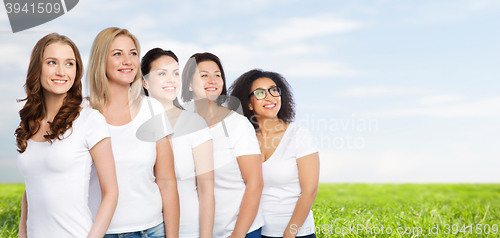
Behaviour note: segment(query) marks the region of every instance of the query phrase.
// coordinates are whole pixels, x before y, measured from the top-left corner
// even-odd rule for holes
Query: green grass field
[[[500,184],[461,184],[457,185],[441,184],[320,184],[319,192],[313,208],[314,215],[317,228],[316,232],[318,237],[500,237]],[[12,184],[0,184],[0,238],[17,237],[17,229],[20,211],[20,205],[24,185]]]
[[[17,237],[18,231],[19,218],[21,210],[21,203],[22,197],[24,190],[24,184],[0,184],[0,238],[11,238]]]

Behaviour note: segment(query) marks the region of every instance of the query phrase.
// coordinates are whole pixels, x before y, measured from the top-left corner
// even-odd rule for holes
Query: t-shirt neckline
[[[219,122],[212,127],[209,127],[210,130],[215,129],[223,125],[221,124],[224,123],[225,120],[225,123],[229,122],[232,117],[235,112],[232,109],[227,116]]]
[[[129,122],[123,125],[118,126],[114,125],[112,125],[108,123],[107,124],[109,128],[123,128],[127,127],[131,125],[133,125],[134,121],[138,120],[139,115],[141,114],[142,110],[144,110],[146,101],[149,98],[146,96],[144,96],[141,105],[141,107],[138,112],[136,116]],[[152,112],[151,112],[151,113],[155,114]]]
[[[28,142],[30,141],[34,143],[42,145],[43,144],[47,143],[51,144],[48,140],[44,141],[36,141],[31,138],[30,139],[29,137]],[[78,118],[77,116],[73,122],[73,126],[75,122],[80,118],[83,111],[84,110],[88,108],[85,107],[81,107],[81,110],[79,112]],[[71,130],[72,130],[72,128],[68,129]]]
[[[283,135],[278,145],[275,150],[272,154],[266,161],[262,162],[262,164],[263,164],[271,160],[283,143],[282,143],[291,130],[290,128],[292,127],[293,123],[292,121],[288,126]]]

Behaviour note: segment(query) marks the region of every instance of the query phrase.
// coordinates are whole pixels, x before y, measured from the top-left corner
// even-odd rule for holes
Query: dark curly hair
[[[164,50],[160,48],[153,48],[146,53],[141,60],[141,73],[142,71],[144,77],[147,77],[151,70],[151,66],[153,62],[163,56],[168,56],[172,58],[178,63],[179,63],[178,57],[172,51],[168,50]],[[180,104],[178,99],[177,96],[173,102],[174,106],[175,106],[180,109],[184,109]],[[146,96],[150,96],[147,90],[143,87],[143,90]]]
[[[44,37],[37,42],[31,54],[26,81],[24,86],[27,97],[17,101],[27,101],[19,113],[21,121],[15,132],[18,150],[19,153],[23,153],[27,147],[27,140],[37,133],[40,128],[40,122],[46,115],[46,108],[40,78],[42,70],[43,58],[44,51],[50,44],[58,42],[69,45],[72,49],[75,55],[76,65],[76,73],[73,85],[67,93],[62,105],[52,122],[49,122],[50,132],[43,136],[51,143],[57,139],[62,140],[65,132],[72,127],[73,121],[78,117],[80,110],[80,106],[82,102],[82,85],[81,80],[83,73],[83,66],[81,57],[78,49],[74,43],[67,37],[56,33],[52,33]]]
[[[223,89],[220,96],[217,98],[217,103],[220,105],[226,101],[228,97],[220,97],[227,95],[226,82],[225,74],[220,59],[215,55],[211,53],[206,52],[204,53],[197,53],[191,56],[184,68],[182,74],[182,98],[184,102],[190,101],[193,97],[193,92],[189,91],[189,87],[193,79],[193,75],[196,73],[197,65],[202,62],[208,61],[212,61],[217,64],[219,68],[221,73],[221,77],[223,81]]]
[[[274,81],[274,82],[281,90],[281,101],[282,103],[281,108],[277,115],[280,120],[287,122],[293,122],[295,115],[295,104],[291,87],[283,76],[278,73],[269,71],[264,71],[260,69],[253,69],[239,76],[233,83],[229,89],[231,98],[235,97],[239,100],[243,109],[244,116],[246,116],[252,124],[256,130],[259,129],[259,125],[256,120],[253,111],[249,109],[249,105],[252,85],[255,80],[262,78],[268,78]],[[228,104],[235,106],[237,103],[230,103]]]

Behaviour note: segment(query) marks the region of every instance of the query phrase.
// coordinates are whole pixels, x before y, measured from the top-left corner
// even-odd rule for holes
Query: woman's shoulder
[[[298,124],[292,122],[290,123],[289,124],[287,130],[289,130],[293,136],[297,136],[301,137],[306,136],[310,136],[311,134],[309,129],[308,128]]]
[[[147,96],[142,96],[142,100],[140,100],[140,101],[143,107],[144,106],[151,107],[154,113],[155,114],[159,114],[165,112],[165,110],[161,102],[154,98]],[[150,108],[149,107],[147,111],[149,112]],[[145,110],[140,110],[143,111]]]
[[[78,116],[77,120],[87,122],[87,121],[91,121],[94,123],[98,122],[96,121],[101,121],[106,122],[106,121],[103,115],[97,110],[90,107],[83,107],[83,105]]]
[[[239,113],[235,111],[227,109],[228,111],[228,113],[224,120],[226,121],[230,121],[238,123],[247,122],[249,122],[247,118]]]

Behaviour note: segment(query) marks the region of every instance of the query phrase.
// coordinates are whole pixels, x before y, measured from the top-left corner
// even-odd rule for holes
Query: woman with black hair
[[[264,187],[261,200],[261,207],[265,223],[262,229],[262,237],[315,237],[315,229],[313,215],[311,209],[317,193],[319,177],[319,156],[312,137],[307,129],[293,123],[295,114],[293,97],[290,86],[284,78],[278,73],[255,69],[242,74],[231,86],[231,96],[239,99],[243,107],[244,115],[253,123],[260,145],[264,183]]]
[[[174,156],[174,161],[180,205],[179,237],[190,238],[212,238],[215,205],[214,192],[213,151],[212,139],[206,122],[196,113],[185,110],[178,102],[177,95],[180,90],[180,76],[177,56],[171,51],[167,51],[160,48],[154,48],[147,52],[141,60],[141,70],[144,75],[143,80],[143,86],[147,95],[158,100],[163,105],[173,129],[173,133],[170,137]]]
[[[237,237],[256,238],[261,236],[261,227],[264,223],[259,207],[260,200],[263,184],[258,142],[253,128],[245,117],[222,106],[227,99],[225,75],[219,58],[211,53],[199,53],[193,55],[188,61],[182,72],[183,88],[182,97],[185,102],[190,102],[188,106],[194,105],[196,112],[205,119],[213,139],[214,153],[214,176],[215,212],[213,236],[217,238]]]

